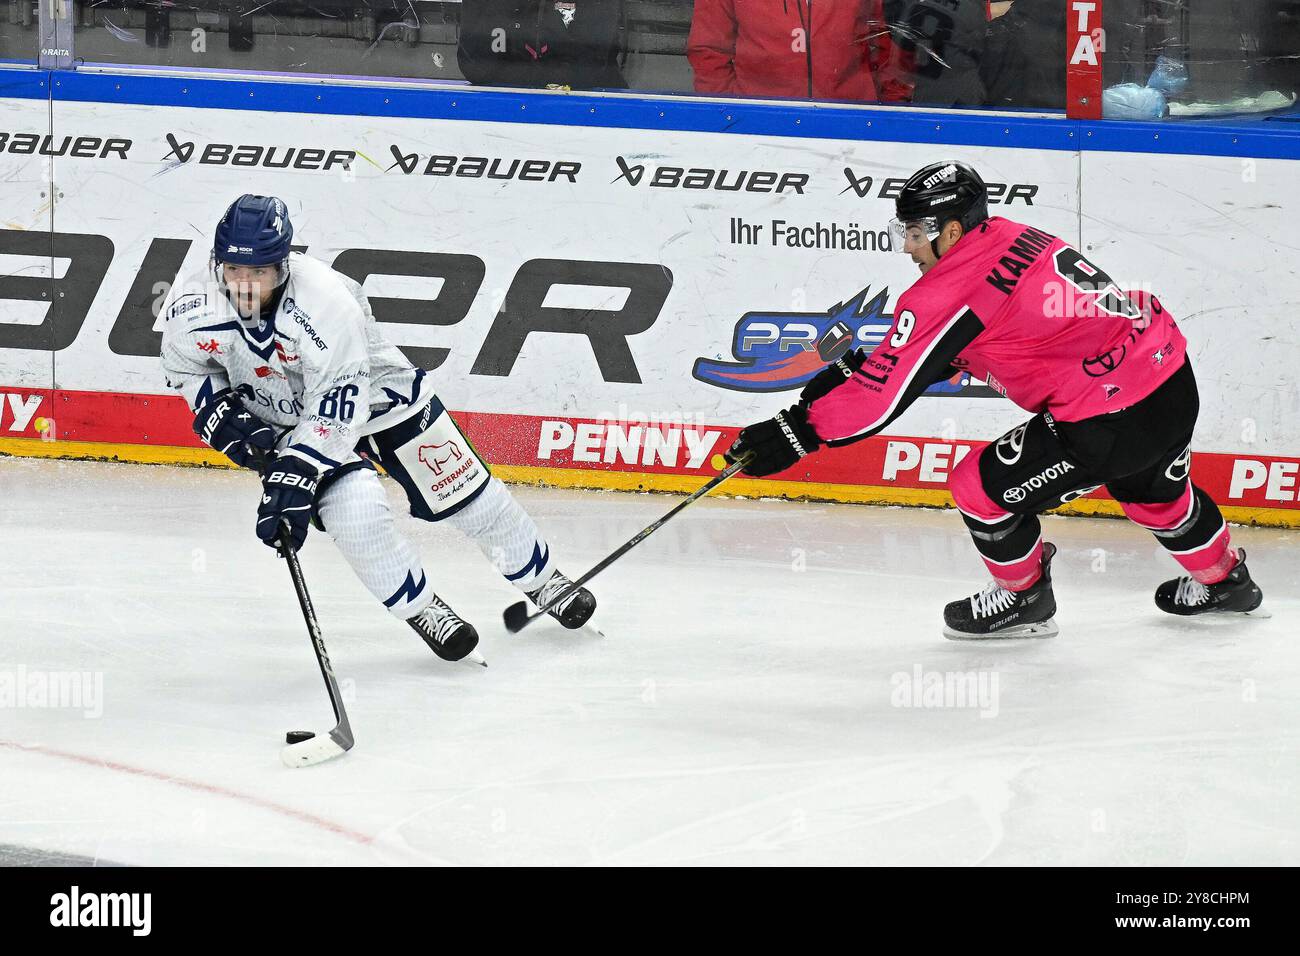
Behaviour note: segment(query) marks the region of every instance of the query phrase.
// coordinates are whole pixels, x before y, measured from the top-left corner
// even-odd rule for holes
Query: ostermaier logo
[[[442,476],[445,466],[453,462],[459,462],[463,457],[463,453],[456,442],[450,440],[442,443],[419,446],[418,457],[420,462],[432,470],[435,476]]]

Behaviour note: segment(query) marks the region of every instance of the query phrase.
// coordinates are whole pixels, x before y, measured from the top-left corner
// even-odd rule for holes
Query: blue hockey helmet
[[[244,194],[231,204],[216,227],[213,250],[214,262],[250,266],[276,265],[285,262],[290,254],[293,231],[285,203],[280,198]]]

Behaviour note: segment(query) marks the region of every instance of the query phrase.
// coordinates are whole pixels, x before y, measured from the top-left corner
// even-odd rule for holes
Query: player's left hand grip
[[[296,457],[278,458],[266,468],[263,479],[263,491],[257,515],[256,530],[259,538],[270,547],[279,548],[288,543],[295,552],[303,545],[309,529],[311,513],[318,485],[318,473],[313,466]]]
[[[820,447],[820,440],[808,422],[806,409],[797,405],[778,414],[771,419],[749,426],[743,430],[726,454],[727,459],[733,463],[744,459],[748,462],[742,469],[743,473],[755,477],[762,477],[784,471]]]
[[[268,453],[275,448],[276,434],[273,427],[247,410],[240,398],[228,388],[217,394],[197,412],[193,424],[194,431],[212,448],[224,454],[239,467],[256,468],[255,454],[259,451]]]

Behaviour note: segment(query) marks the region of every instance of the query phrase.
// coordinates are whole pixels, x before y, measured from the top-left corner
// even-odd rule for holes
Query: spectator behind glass
[[[908,88],[887,73],[877,73],[876,65],[891,62],[888,31],[884,29],[880,0],[695,0],[687,55],[694,71],[696,92],[813,99],[868,101],[906,99]]]
[[[1006,0],[884,0],[884,13],[894,42],[897,72],[909,78],[913,85],[912,100],[916,104],[947,107],[983,106],[988,99],[982,69],[986,58],[989,21],[1002,17],[1013,5]],[[1058,4],[1064,10],[1065,0]]]
[[[1065,109],[1066,5],[1055,0],[1015,0],[1009,12],[990,26],[985,59],[980,71],[987,90],[987,104],[999,108],[1044,108]]]
[[[623,45],[624,0],[467,0],[463,3],[457,57],[462,75],[476,85],[541,88],[551,85],[569,86],[576,89],[627,88],[620,64]]]

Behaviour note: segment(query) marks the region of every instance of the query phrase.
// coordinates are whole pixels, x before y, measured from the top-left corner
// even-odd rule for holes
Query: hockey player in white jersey
[[[430,521],[447,520],[473,538],[497,569],[541,608],[571,589],[534,522],[480,458],[431,389],[429,377],[382,337],[360,285],[317,260],[289,250],[294,232],[284,203],[278,198],[244,195],[230,206],[216,228],[211,266],[176,283],[163,305],[162,362],[169,386],[181,391],[195,412],[194,431],[238,465],[262,471],[263,491],[256,521],[257,536],[273,547],[283,525],[297,550],[313,523],[330,535],[365,587],[396,617],[409,623],[442,660],[457,661],[471,654],[478,642],[477,632],[434,593],[415,548],[398,530],[375,468],[376,462],[404,488],[412,515]],[[596,609],[593,595],[578,588],[549,611],[565,628],[581,627]]]

